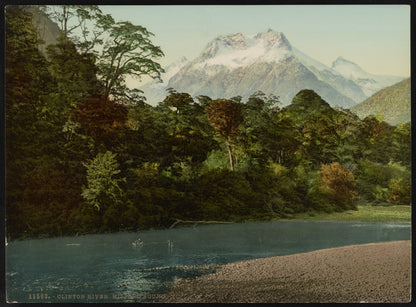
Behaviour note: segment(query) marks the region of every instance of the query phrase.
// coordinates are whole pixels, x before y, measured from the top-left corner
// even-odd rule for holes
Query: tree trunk
[[[234,163],[232,153],[231,146],[228,140],[225,142],[228,150],[229,156],[230,165],[231,171],[234,171]]]

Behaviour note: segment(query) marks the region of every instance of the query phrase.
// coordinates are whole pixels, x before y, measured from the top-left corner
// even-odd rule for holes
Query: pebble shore
[[[162,297],[162,302],[181,303],[330,303],[357,303],[362,302],[405,303],[411,301],[411,241],[396,241],[389,242],[354,245],[320,250],[304,253],[243,261],[223,265],[214,273],[193,279],[179,279],[173,285],[169,293]]]

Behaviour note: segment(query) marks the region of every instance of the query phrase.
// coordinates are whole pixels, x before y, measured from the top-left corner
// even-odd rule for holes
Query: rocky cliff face
[[[37,30],[39,37],[44,43],[44,44],[39,45],[39,50],[46,56],[46,47],[52,44],[52,45],[57,43],[57,39],[60,35],[60,31],[59,26],[47,17],[37,10],[36,6],[28,6],[24,9],[33,14],[33,23]]]

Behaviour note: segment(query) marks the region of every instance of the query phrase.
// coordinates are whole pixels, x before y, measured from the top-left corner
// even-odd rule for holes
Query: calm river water
[[[10,242],[6,248],[6,279],[7,301],[14,302],[145,302],[157,300],[158,294],[164,293],[175,278],[190,278],[215,271],[215,266],[235,261],[271,256],[292,254],[326,248],[355,244],[399,240],[409,240],[411,236],[411,223],[320,222],[316,221],[282,221],[233,224],[218,224],[162,230],[151,230],[138,233],[126,233],[104,234],[18,241]]]

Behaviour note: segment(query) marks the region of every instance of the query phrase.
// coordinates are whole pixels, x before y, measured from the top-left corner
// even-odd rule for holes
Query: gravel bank
[[[162,298],[162,302],[207,302],[211,303],[252,302],[260,303],[293,302],[397,302],[410,302],[411,262],[411,241],[396,241],[389,242],[348,246],[337,248],[333,248],[298,254],[257,259],[232,263],[222,266],[214,273],[190,280],[181,279],[176,281],[172,287],[170,292]]]

